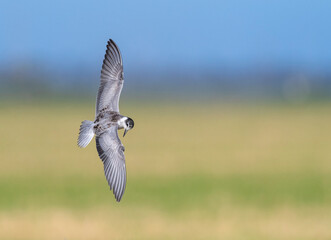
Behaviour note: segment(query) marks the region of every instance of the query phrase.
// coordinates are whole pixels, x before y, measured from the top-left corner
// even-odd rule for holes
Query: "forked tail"
[[[81,125],[80,128],[80,130],[78,140],[77,142],[79,147],[84,148],[89,144],[92,139],[94,135],[93,128],[94,124],[92,121],[84,120]]]

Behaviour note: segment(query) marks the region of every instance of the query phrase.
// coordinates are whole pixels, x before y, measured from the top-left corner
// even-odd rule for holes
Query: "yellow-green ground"
[[[49,239],[53,240],[98,239],[286,239],[331,239],[331,103],[290,106],[279,104],[220,104],[216,102],[197,105],[190,103],[167,104],[161,103],[150,105],[143,103],[121,105],[122,114],[127,114],[135,120],[135,127],[122,141],[126,148],[127,172],[127,187],[121,203],[116,202],[103,175],[102,164],[97,155],[94,141],[85,149],[79,149],[76,145],[78,130],[81,121],[86,119],[93,120],[94,106],[92,101],[84,105],[71,102],[55,104],[49,103],[40,104],[16,103],[9,106],[2,102],[0,108],[0,239]]]

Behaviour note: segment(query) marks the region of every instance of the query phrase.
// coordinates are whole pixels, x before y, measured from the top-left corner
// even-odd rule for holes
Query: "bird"
[[[134,127],[134,121],[129,117],[121,115],[119,111],[119,101],[124,82],[123,67],[122,57],[119,48],[112,39],[109,39],[101,70],[100,85],[97,93],[95,119],[94,121],[85,120],[81,123],[77,143],[80,148],[84,148],[90,143],[95,135],[96,145],[98,154],[103,163],[105,176],[107,180],[110,190],[112,190],[116,200],[120,202],[124,193],[126,185],[126,166],[124,153],[125,149],[119,138],[118,133],[118,129],[124,129],[123,138],[126,134],[126,133]]]

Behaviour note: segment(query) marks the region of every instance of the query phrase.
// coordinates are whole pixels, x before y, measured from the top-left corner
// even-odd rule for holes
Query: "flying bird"
[[[131,118],[124,116],[119,113],[119,101],[124,82],[123,75],[123,66],[121,54],[118,47],[112,39],[109,39],[101,71],[101,79],[96,101],[96,110],[94,122],[86,120],[81,123],[78,140],[78,146],[84,148],[88,145],[94,136],[96,140],[96,146],[99,156],[103,163],[104,167],[104,173],[110,188],[113,192],[115,197],[118,202],[120,201],[124,193],[126,185],[126,171],[124,151],[125,149],[118,136],[118,129],[124,129],[123,138],[128,131],[134,127],[134,122]]]

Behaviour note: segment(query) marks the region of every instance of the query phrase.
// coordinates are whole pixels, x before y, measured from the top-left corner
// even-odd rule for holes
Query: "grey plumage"
[[[98,92],[96,104],[96,116],[102,109],[106,108],[113,111],[119,112],[119,102],[120,96],[123,86],[123,69],[122,58],[119,50],[115,43],[110,39],[108,42],[106,53],[103,62],[101,73],[101,77],[100,86]]]
[[[99,156],[104,165],[104,173],[108,182],[108,184],[113,192],[117,201],[120,201],[124,193],[126,184],[126,172],[124,152],[124,148],[118,136],[118,129],[125,128],[125,133],[134,127],[134,123],[132,119],[121,115],[119,112],[119,102],[120,96],[123,86],[123,66],[121,54],[116,44],[110,39],[108,42],[107,48],[102,67],[100,85],[97,96],[95,121],[93,122],[85,120],[82,123],[78,140],[78,145],[81,147],[86,147],[92,139],[94,134],[96,137],[96,145]]]
[[[93,129],[93,125],[94,125],[92,121],[84,120],[81,125],[78,139],[78,146],[82,148],[84,148],[89,144],[92,139],[94,135]]]
[[[96,144],[98,153],[104,165],[104,172],[111,190],[113,190],[113,192],[117,201],[120,201],[123,195],[125,189],[126,181],[126,172],[124,152],[124,146],[122,145],[117,132],[118,126],[112,126],[112,127],[98,136],[96,136]]]

